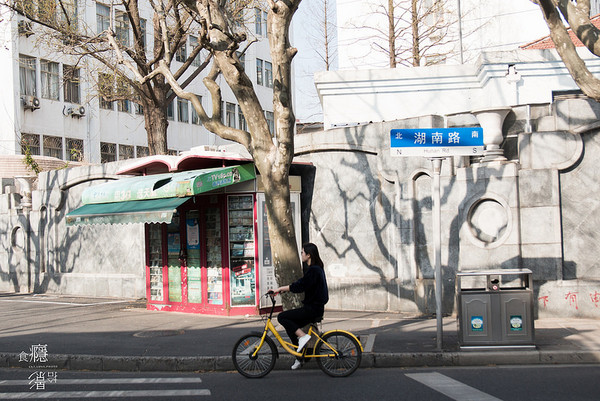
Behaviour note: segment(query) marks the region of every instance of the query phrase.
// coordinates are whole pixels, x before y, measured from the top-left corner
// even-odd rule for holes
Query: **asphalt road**
[[[247,379],[234,372],[198,373],[139,373],[52,371],[36,371],[20,369],[0,369],[0,400],[18,399],[87,400],[91,399],[112,400],[240,400],[249,401],[270,399],[275,400],[420,400],[448,400],[507,401],[566,400],[571,401],[596,400],[600,399],[600,365],[545,366],[514,366],[473,368],[405,369],[360,369],[348,378],[330,378],[319,370],[275,371],[261,379]]]

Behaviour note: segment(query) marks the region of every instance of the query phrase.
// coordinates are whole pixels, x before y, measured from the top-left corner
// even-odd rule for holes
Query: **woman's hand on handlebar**
[[[268,293],[273,292],[275,296],[285,292],[289,292],[290,291],[289,286],[283,286],[278,288],[277,288],[273,290],[269,290]]]

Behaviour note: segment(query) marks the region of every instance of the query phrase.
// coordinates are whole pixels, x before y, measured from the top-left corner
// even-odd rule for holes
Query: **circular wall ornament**
[[[499,246],[506,240],[512,229],[512,221],[509,207],[505,201],[497,197],[485,196],[473,202],[469,209],[467,217],[467,223],[471,234],[477,245],[487,248]]]

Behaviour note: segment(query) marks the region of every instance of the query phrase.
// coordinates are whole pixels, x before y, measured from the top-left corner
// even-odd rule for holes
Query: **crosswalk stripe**
[[[366,344],[364,346],[364,352],[367,353],[372,352],[376,336],[376,334],[369,334],[367,338]]]
[[[174,397],[211,396],[210,390],[204,389],[190,389],[188,390],[126,390],[104,391],[61,391],[57,392],[47,391],[8,393],[0,393],[0,399],[4,400],[23,399],[54,399],[77,398],[112,398],[141,397]]]
[[[202,379],[197,377],[183,378],[115,378],[93,379],[63,379],[59,377],[56,380],[56,384],[65,385],[92,384],[174,384],[197,383],[201,383]],[[10,386],[29,385],[33,382],[29,380],[0,380],[0,386]]]
[[[488,394],[436,372],[430,373],[422,373],[406,374],[406,376],[427,386],[457,401],[501,401],[501,400]]]

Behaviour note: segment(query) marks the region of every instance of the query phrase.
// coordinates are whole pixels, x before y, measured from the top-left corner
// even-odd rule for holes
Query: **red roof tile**
[[[520,47],[522,49],[551,49],[556,47],[553,41],[549,35],[545,37],[541,38]],[[579,40],[573,31],[569,27],[568,32],[570,37],[576,47],[584,47],[583,43]],[[590,19],[593,25],[600,29],[600,13]]]

